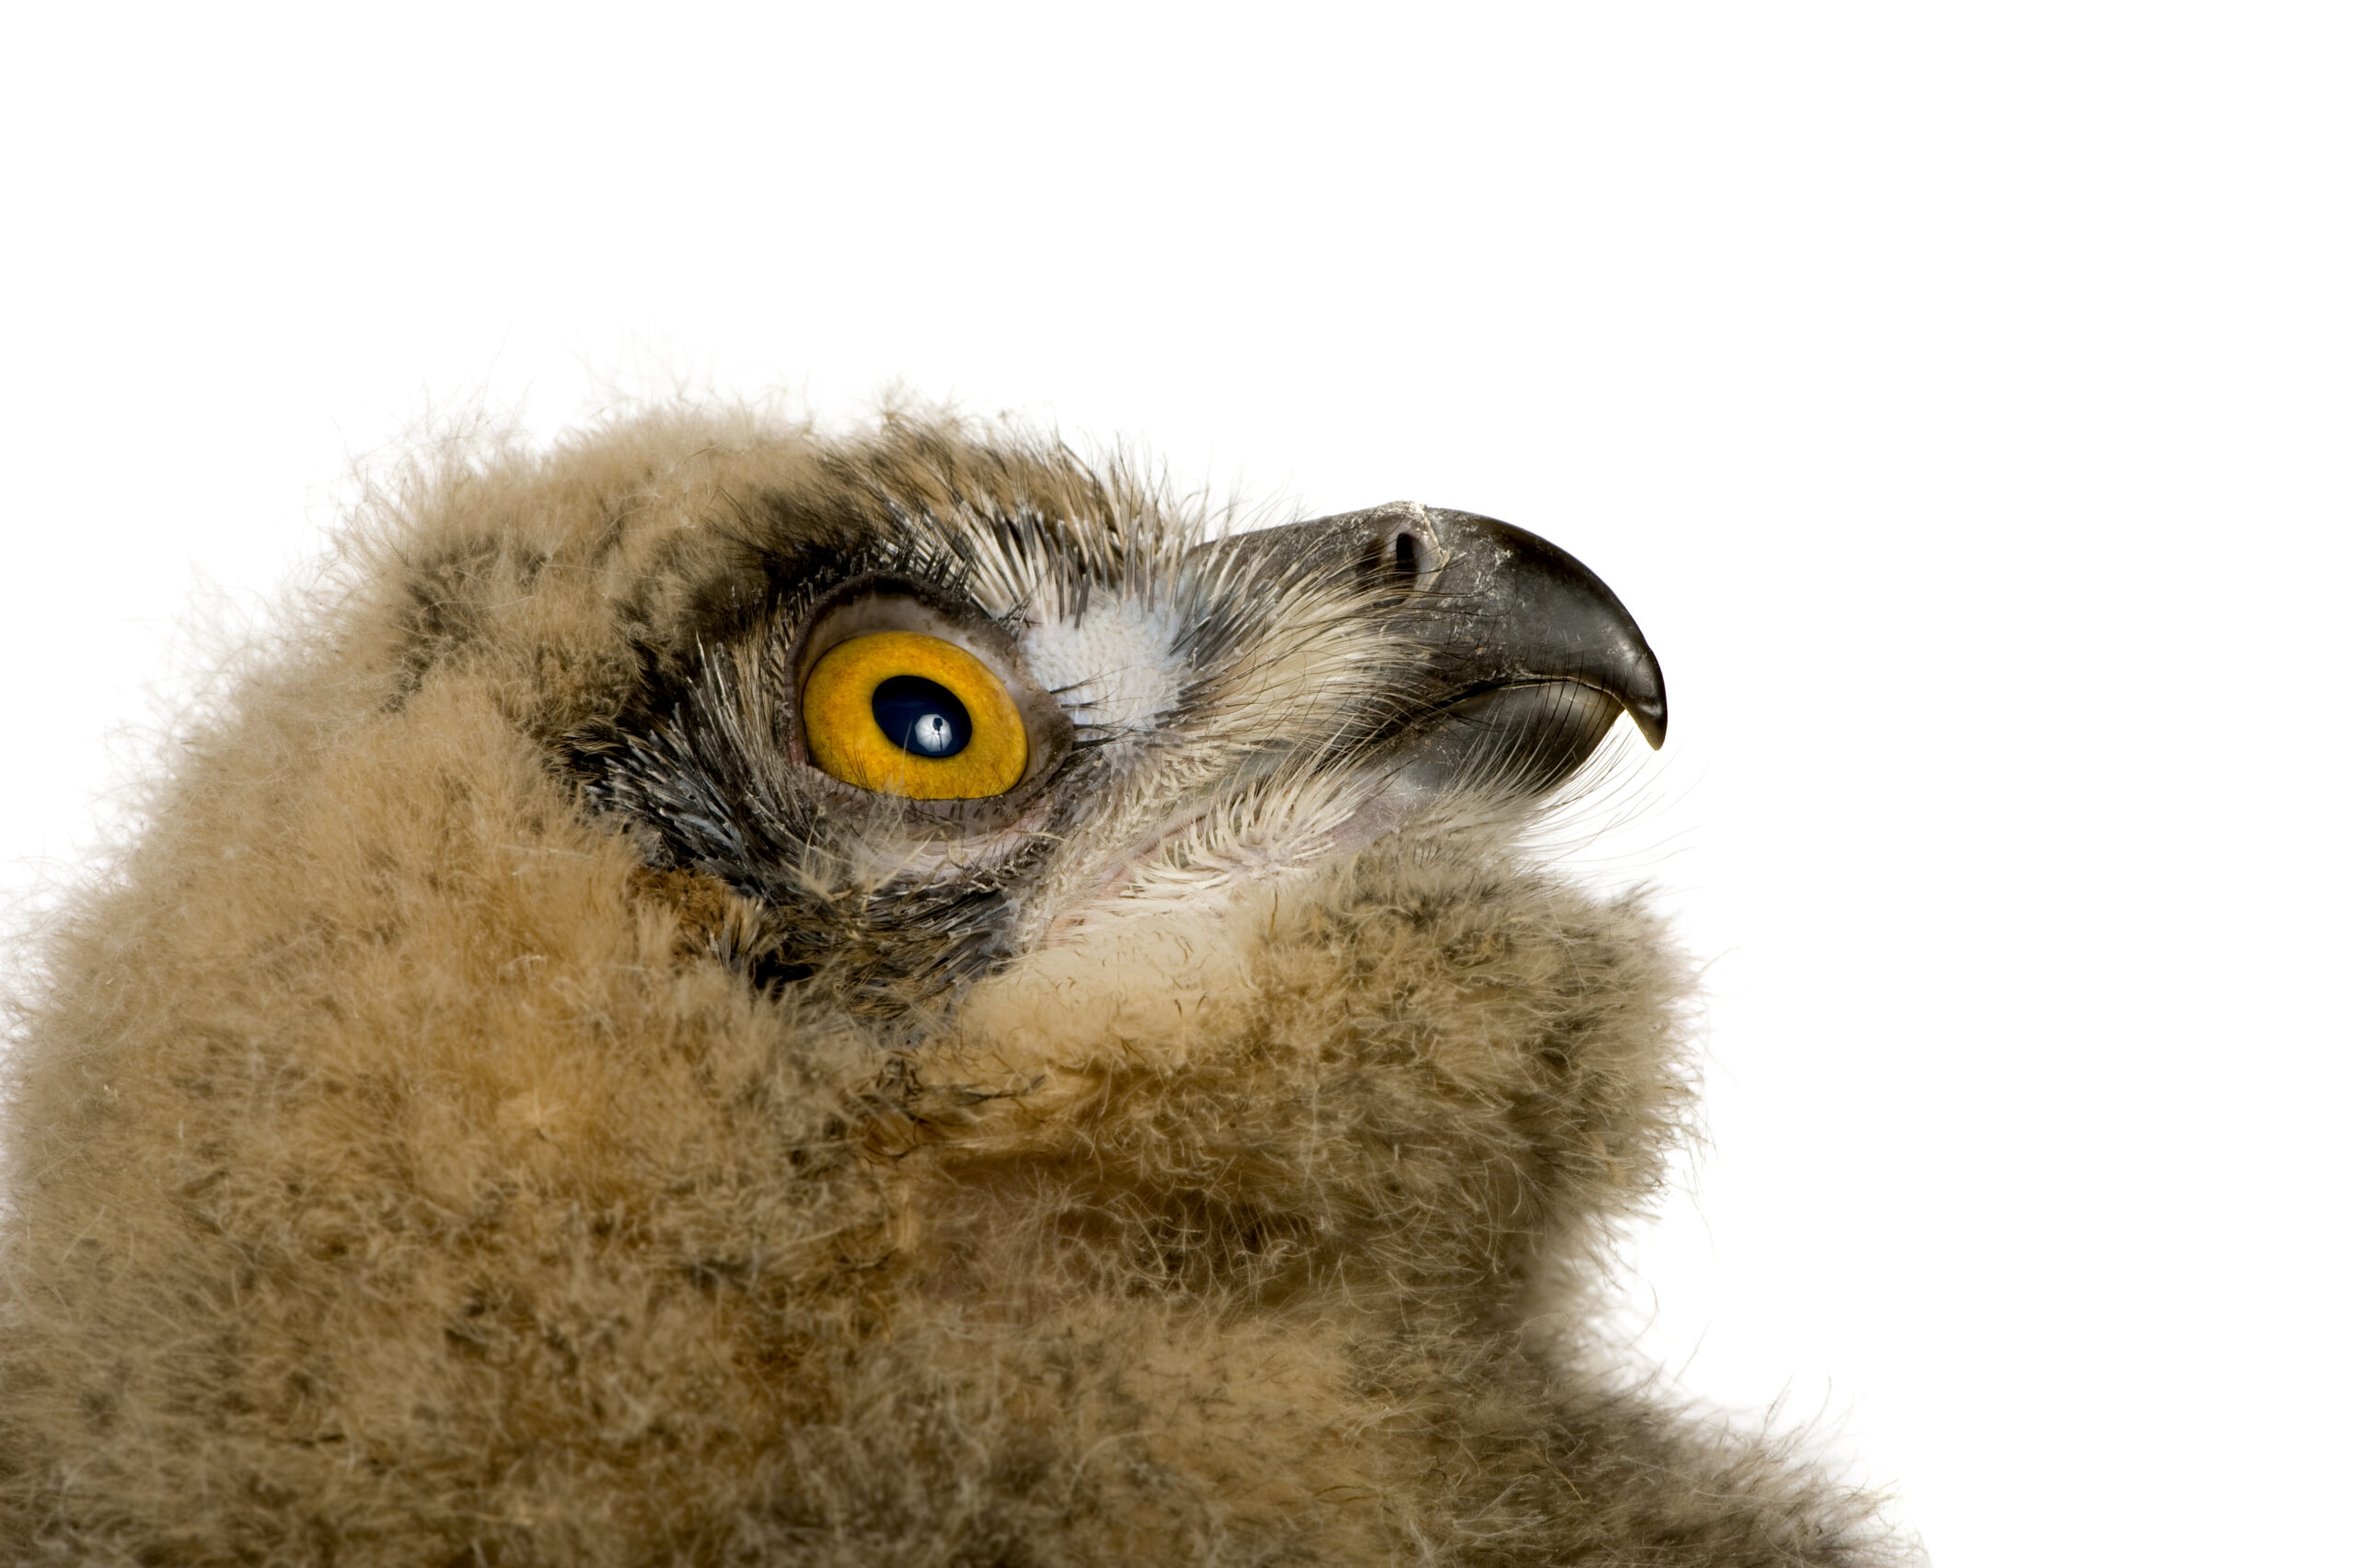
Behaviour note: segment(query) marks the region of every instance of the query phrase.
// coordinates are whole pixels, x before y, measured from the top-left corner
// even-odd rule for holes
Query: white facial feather
[[[1166,605],[1153,605],[1137,597],[1098,597],[1078,617],[1044,619],[1022,636],[1021,648],[1029,672],[1041,686],[1056,693],[1076,723],[1128,739],[1149,732],[1176,706],[1182,686],[1173,647],[1178,628]]]

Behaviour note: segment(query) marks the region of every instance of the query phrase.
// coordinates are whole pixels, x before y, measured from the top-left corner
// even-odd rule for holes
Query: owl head
[[[1519,527],[1409,502],[1219,537],[1120,469],[1100,474],[1038,443],[976,440],[958,428],[895,422],[860,443],[768,449],[765,471],[705,452],[667,482],[703,492],[692,526],[660,528],[653,515],[681,503],[651,474],[641,511],[540,552],[507,536],[456,541],[411,574],[412,672],[466,655],[461,624],[536,612],[549,573],[644,552],[606,655],[626,669],[591,711],[549,726],[550,753],[595,811],[635,836],[650,869],[716,882],[739,901],[712,936],[760,984],[814,984],[875,1015],[896,1015],[1022,959],[1208,932],[1242,889],[1268,885],[1392,835],[1441,838],[1512,830],[1580,767],[1623,711],[1655,746],[1667,722],[1662,674],[1635,624],[1610,590],[1576,560]]]

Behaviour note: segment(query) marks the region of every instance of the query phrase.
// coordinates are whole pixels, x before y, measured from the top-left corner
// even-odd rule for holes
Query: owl
[[[639,416],[554,446],[440,460],[354,523],[317,591],[178,749],[131,840],[56,920],[14,1017],[0,1328],[0,1541],[10,1562],[444,1568],[466,1565],[1864,1564],[1894,1550],[1876,1504],[1770,1442],[1688,1412],[1616,1370],[1596,1329],[1614,1239],[1656,1193],[1690,1118],[1690,970],[1642,898],[1585,893],[1523,844],[1622,719],[1657,746],[1668,718],[1660,667],[1621,602],[1572,557],[1504,522],[1408,502],[1241,534],[1218,528],[1137,470],[996,428],[903,416],[842,437],[738,414]]]

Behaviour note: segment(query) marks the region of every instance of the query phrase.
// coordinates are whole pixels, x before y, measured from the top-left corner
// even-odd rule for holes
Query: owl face
[[[732,954],[763,983],[820,982],[875,1012],[896,1012],[1033,952],[1087,942],[1142,920],[1215,919],[1236,889],[1288,876],[1392,833],[1439,835],[1516,823],[1577,768],[1623,709],[1655,745],[1667,718],[1659,666],[1611,592],[1570,557],[1508,524],[1405,503],[1233,536],[1206,538],[1160,508],[1105,491],[1043,506],[1013,475],[996,484],[932,484],[833,508],[778,496],[744,510],[729,567],[705,584],[676,646],[649,653],[650,679],[624,713],[570,738],[568,757],[595,808],[628,824],[653,866],[717,879],[748,907]]]

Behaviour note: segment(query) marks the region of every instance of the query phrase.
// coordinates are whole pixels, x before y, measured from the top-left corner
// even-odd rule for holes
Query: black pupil
[[[896,675],[884,680],[874,690],[872,704],[874,720],[887,739],[915,755],[930,758],[952,757],[964,750],[972,738],[972,723],[966,709],[953,694],[937,682],[913,675]]]

